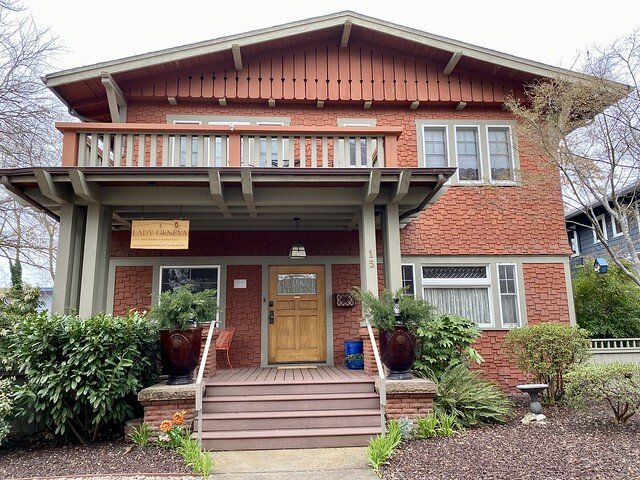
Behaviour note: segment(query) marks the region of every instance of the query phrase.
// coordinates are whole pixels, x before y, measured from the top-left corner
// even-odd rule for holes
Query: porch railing
[[[98,167],[216,167],[237,166],[295,168],[351,168],[392,167],[397,165],[397,139],[403,130],[398,127],[338,127],[187,125],[159,124],[59,123],[57,127],[63,134],[63,166]]]
[[[214,331],[219,322],[215,320],[210,323],[206,342],[205,345],[199,367],[195,385],[196,393],[196,404],[195,408],[196,422],[196,432],[199,446],[202,448],[202,444],[203,410],[202,406],[203,400],[203,378],[207,360],[212,341],[214,335]]]
[[[640,338],[620,338],[618,339],[591,339],[591,350],[600,352],[606,350],[620,351],[624,350],[628,351],[631,350],[640,352]]]
[[[386,402],[386,378],[380,357],[374,333],[371,325],[368,319],[365,320],[376,364],[379,380],[380,409],[382,433],[386,432],[386,420],[385,416]]]

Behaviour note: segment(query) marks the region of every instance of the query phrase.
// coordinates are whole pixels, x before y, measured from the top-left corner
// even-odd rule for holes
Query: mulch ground
[[[546,425],[522,425],[520,420],[528,410],[522,399],[518,399],[517,417],[506,425],[466,431],[453,437],[404,442],[383,472],[384,479],[485,479],[499,480],[534,479],[539,480],[640,479],[640,415],[633,416],[625,427],[616,425],[612,422],[613,416],[605,405],[585,411],[578,411],[564,407],[545,407],[544,413],[548,418]]]
[[[139,448],[123,441],[104,441],[89,445],[63,445],[37,440],[35,441],[19,441],[7,447],[0,448],[0,479],[58,476],[123,474],[148,473],[176,473],[187,474],[191,473],[182,460],[174,451],[154,446]]]

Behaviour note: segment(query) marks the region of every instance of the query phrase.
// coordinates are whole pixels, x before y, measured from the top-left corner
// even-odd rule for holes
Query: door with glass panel
[[[320,266],[270,266],[269,271],[269,303],[268,352],[269,363],[326,362],[326,333],[324,267]]]

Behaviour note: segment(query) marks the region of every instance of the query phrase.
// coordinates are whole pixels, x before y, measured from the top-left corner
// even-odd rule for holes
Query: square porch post
[[[376,241],[375,220],[374,204],[364,204],[361,210],[361,214],[359,232],[359,244],[360,266],[361,288],[364,291],[368,291],[377,296],[378,292],[377,263]]]
[[[59,235],[55,278],[52,305],[53,313],[67,314],[78,309],[79,279],[81,263],[82,241],[85,217],[84,211],[80,206],[73,204],[66,204],[61,206]]]
[[[97,203],[91,203],[87,208],[87,216],[80,293],[78,310],[81,317],[87,317],[105,310],[106,304],[106,296],[107,280],[112,221],[112,211]]]
[[[402,288],[401,252],[400,245],[400,235],[399,210],[397,204],[387,204],[383,211],[382,218],[382,228],[383,250],[385,288],[394,292]]]

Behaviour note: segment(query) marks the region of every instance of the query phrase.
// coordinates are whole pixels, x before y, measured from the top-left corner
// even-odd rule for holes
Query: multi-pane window
[[[516,266],[513,264],[498,264],[499,285],[501,312],[502,322],[503,326],[511,326],[518,325],[519,321],[518,308],[518,298],[516,274]]]
[[[596,219],[601,231],[604,238],[606,240],[608,239],[608,235],[607,228],[606,219],[605,215],[600,215],[596,217]],[[596,243],[600,242],[599,238],[598,238],[596,230],[596,226],[594,225],[592,232],[593,232],[593,239],[594,243]]]
[[[414,297],[415,295],[414,267],[413,264],[406,264],[401,266],[402,272],[402,285],[404,292],[405,290],[406,295]]]
[[[573,229],[574,230],[568,230],[568,238],[572,251],[572,256],[576,256],[580,254],[579,241],[578,233],[577,230]]]
[[[478,136],[478,131],[476,127],[458,127],[455,129],[456,135],[456,148],[459,180],[464,181],[476,181],[480,180],[480,162]]]
[[[189,138],[184,135],[179,137],[179,157],[176,162],[174,158],[174,145],[175,139],[172,137],[169,147],[170,149],[169,154],[172,165],[178,164],[177,166],[198,166],[198,157],[199,145],[197,136],[191,136],[191,140],[189,143]],[[186,121],[174,121],[173,123],[177,125],[201,125],[200,121]]]
[[[194,291],[199,291],[207,289],[218,290],[218,267],[161,267],[161,292],[170,291],[182,285],[188,284],[193,286]]]
[[[447,146],[447,132],[445,127],[435,127],[425,126],[423,131],[425,164],[426,167],[448,167]]]
[[[510,127],[488,127],[487,131],[488,139],[489,160],[490,170],[490,176],[491,180],[504,181],[510,181],[514,179],[513,155],[513,151],[511,143]]]
[[[491,309],[490,280],[488,276],[487,266],[422,266],[423,296],[425,300],[434,305],[440,312],[459,315],[467,318],[479,325],[487,326],[491,324]]]

